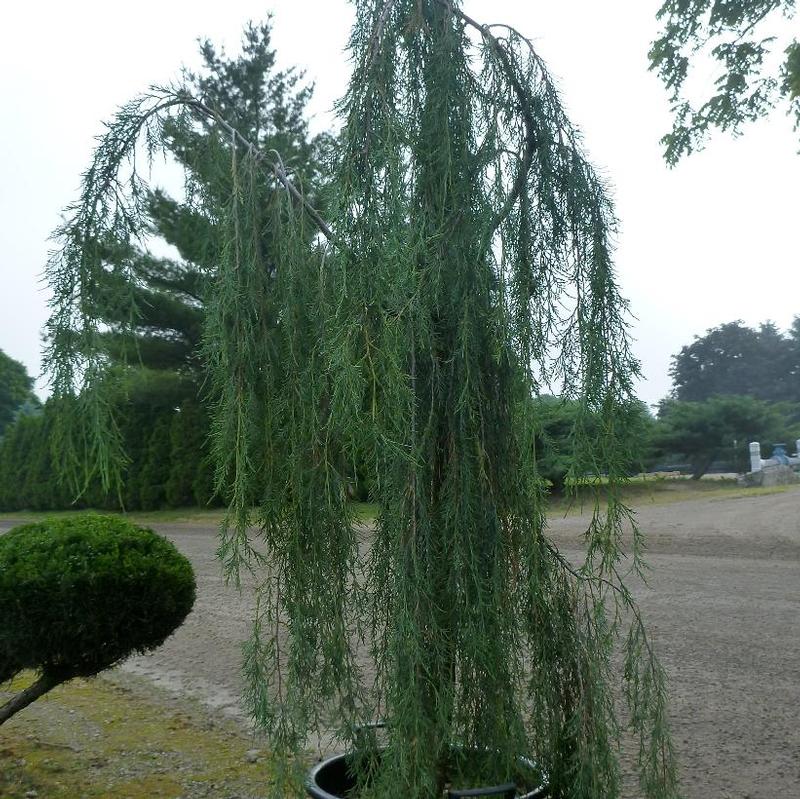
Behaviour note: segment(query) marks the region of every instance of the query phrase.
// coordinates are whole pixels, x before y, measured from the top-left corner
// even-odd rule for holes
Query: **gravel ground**
[[[673,731],[681,762],[682,778],[686,799],[791,799],[800,795],[800,489],[780,493],[730,498],[702,498],[662,505],[641,504],[637,515],[649,541],[649,561],[653,569],[649,590],[640,586],[637,595],[671,682]],[[196,607],[181,629],[158,652],[129,661],[118,670],[115,681],[131,674],[150,680],[165,691],[192,697],[233,720],[244,721],[238,702],[240,643],[245,638],[252,607],[249,596],[225,585],[215,556],[216,529],[204,523],[155,524],[192,560],[199,581]],[[551,521],[551,533],[566,554],[578,556],[583,519],[572,515]],[[0,521],[0,532],[11,525]]]

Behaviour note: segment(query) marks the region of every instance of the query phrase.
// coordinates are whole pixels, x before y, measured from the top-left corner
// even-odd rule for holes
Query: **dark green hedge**
[[[157,647],[183,622],[195,600],[195,577],[190,563],[170,542],[148,529],[139,527],[119,517],[86,514],[18,526],[0,539],[0,682],[23,669],[76,676],[91,676],[135,652],[144,652]]]
[[[126,510],[148,510],[195,505],[220,504],[213,494],[213,469],[208,456],[208,438],[209,422],[205,410],[194,400],[184,400],[178,404],[164,401],[129,403],[121,417],[121,432],[130,461],[124,477],[122,501]],[[21,418],[8,429],[0,444],[0,511],[35,510],[55,510],[77,508],[120,509],[118,496],[105,494],[96,480],[76,502],[74,491],[61,479],[52,450],[54,409],[49,402],[40,415]]]

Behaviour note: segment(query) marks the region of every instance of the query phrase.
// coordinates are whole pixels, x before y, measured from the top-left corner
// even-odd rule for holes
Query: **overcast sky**
[[[754,325],[769,319],[785,329],[800,310],[800,271],[798,265],[800,170],[797,135],[781,112],[751,127],[738,141],[718,134],[708,148],[671,171],[664,165],[658,140],[669,126],[667,97],[657,79],[647,72],[646,50],[656,31],[654,0],[465,0],[464,9],[482,22],[509,22],[533,38],[560,84],[563,97],[596,165],[613,185],[621,227],[617,256],[620,283],[635,315],[635,350],[645,370],[639,396],[653,404],[669,392],[669,357],[708,328],[737,318]],[[49,247],[48,236],[59,221],[61,209],[75,197],[81,173],[88,163],[95,138],[117,106],[148,86],[175,78],[182,64],[197,65],[196,39],[202,35],[235,51],[244,22],[274,12],[274,42],[281,65],[301,65],[317,86],[312,108],[316,129],[330,124],[330,107],[346,86],[349,71],[343,54],[353,10],[346,0],[228,0],[224,3],[140,0],[134,4],[73,0],[72,2],[0,3],[0,348],[39,374],[40,331],[47,315],[47,292],[40,279]]]

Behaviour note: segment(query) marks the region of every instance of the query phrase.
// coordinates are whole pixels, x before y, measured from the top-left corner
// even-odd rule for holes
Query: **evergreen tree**
[[[61,465],[53,450],[56,433],[57,402],[52,399],[33,414],[19,414],[0,441],[0,511],[33,510],[45,511],[78,508],[125,509],[134,510],[216,503],[208,439],[209,425],[207,412],[192,395],[196,384],[185,376],[182,381],[166,370],[117,369],[114,376],[116,390],[112,398],[119,420],[119,432],[127,455],[119,493],[105,492],[96,477],[89,480],[78,497],[61,476]]]
[[[0,443],[0,511],[35,510],[40,511],[84,507],[89,496],[96,507],[103,507],[98,503],[99,495],[96,484],[74,505],[75,495],[70,492],[64,481],[60,480],[52,450],[53,439],[55,432],[55,415],[52,401],[48,401],[40,411],[35,414],[21,416],[9,427]]]
[[[163,474],[170,460],[168,451],[162,452],[158,469],[152,451],[148,468],[139,459],[147,456],[138,423],[163,413],[163,403],[152,395],[153,372],[162,373],[160,384],[176,407],[184,404],[192,408],[201,397],[205,371],[200,354],[203,332],[204,305],[225,247],[217,214],[233,191],[230,170],[216,168],[208,153],[221,146],[207,124],[194,127],[171,123],[163,130],[166,149],[186,169],[188,198],[184,203],[157,189],[146,189],[140,229],[135,237],[106,235],[94,243],[105,266],[99,272],[95,311],[107,329],[97,334],[112,362],[129,370],[125,378],[128,396],[119,396],[125,413],[118,413],[128,461],[122,493],[126,508],[134,509],[154,503],[154,485],[141,486],[142,472]],[[209,39],[201,42],[202,69],[197,72],[183,71],[183,87],[200,97],[263,151],[278,150],[295,179],[320,188],[319,162],[330,138],[326,135],[309,136],[305,111],[312,92],[295,69],[277,70],[269,20],[261,25],[249,24],[245,27],[241,54],[234,57],[216,49]],[[181,456],[186,468],[193,471],[191,491],[175,483],[157,502],[173,505],[179,493],[189,501],[210,502],[214,492],[208,469],[207,428],[193,432],[191,439],[198,448],[189,460],[185,448]],[[260,218],[255,225],[263,248],[268,250],[272,224],[265,210],[259,210]],[[155,257],[143,243],[151,244],[154,238],[174,248],[179,258]],[[154,405],[138,407],[130,398],[132,382],[142,380],[142,390],[132,390],[139,402],[155,400]],[[194,417],[207,424],[206,413]]]
[[[147,445],[144,451],[138,477],[139,487],[139,507],[144,510],[155,510],[163,507],[166,502],[166,485],[170,474],[169,449],[171,419],[163,416],[147,426]]]
[[[187,400],[173,415],[169,433],[170,457],[170,465],[169,476],[165,486],[165,500],[168,507],[176,507],[207,504],[213,499],[213,470],[209,461],[208,440],[209,425],[207,416],[202,407],[195,401]]]
[[[7,427],[15,418],[21,409],[27,405],[31,412],[40,404],[33,391],[33,380],[28,374],[23,364],[13,359],[0,349],[0,437],[1,439]]]
[[[196,392],[202,380],[201,346],[204,302],[224,248],[215,214],[199,212],[196,203],[176,200],[160,190],[149,191],[145,205],[147,235],[174,247],[180,259],[156,257],[134,242],[109,238],[100,245],[109,265],[102,275],[107,293],[99,296],[99,313],[112,330],[105,334],[106,347],[114,361],[196,377]],[[201,43],[202,69],[198,72],[183,71],[183,86],[204,101],[263,151],[281,151],[289,170],[312,185],[319,185],[317,164],[327,136],[310,137],[306,120],[306,106],[312,92],[309,87],[301,85],[302,76],[295,69],[277,70],[275,50],[271,48],[271,20],[259,25],[251,23],[245,26],[241,54],[232,58],[206,40]],[[189,194],[208,196],[208,206],[220,207],[233,190],[229,171],[211,168],[205,151],[216,146],[206,127],[194,128],[169,124],[164,132],[169,153],[186,169]],[[262,215],[260,236],[269,237],[270,221]],[[136,325],[130,328],[129,304],[136,306]]]
[[[22,493],[24,474],[27,470],[27,462],[33,449],[31,440],[35,435],[34,430],[40,427],[42,420],[38,417],[25,417],[18,420],[7,432],[0,443],[0,507],[3,511],[18,510],[24,507]]]
[[[676,778],[667,723],[664,677],[620,569],[622,538],[632,526],[633,565],[641,567],[641,537],[620,492],[628,446],[621,432],[630,413],[637,365],[629,353],[625,310],[610,261],[615,219],[605,187],[586,159],[549,75],[529,40],[510,28],[479,25],[451,0],[360,0],[351,40],[353,76],[340,109],[344,130],[333,160],[325,215],[281,152],[262,151],[212,106],[184,90],[156,90],[121,109],[99,146],[72,215],[60,232],[63,247],[48,266],[54,292],[48,361],[57,394],[77,397],[83,412],[62,418],[63,451],[112,481],[120,463],[95,276],[103,263],[89,241],[134,236],[141,206],[143,176],[126,172],[137,136],[168,147],[173,129],[205,132],[205,146],[186,155],[231,178],[229,196],[194,196],[199,211],[219,220],[221,256],[205,313],[205,352],[215,404],[212,424],[219,485],[231,499],[221,552],[230,575],[247,566],[258,574],[258,611],[245,656],[250,710],[269,735],[277,758],[276,795],[287,795],[286,778],[309,731],[323,728],[361,753],[351,764],[360,789],[367,795],[424,799],[440,796],[448,783],[475,777],[494,785],[520,773],[520,754],[531,755],[547,775],[553,795],[578,799],[619,796],[621,712],[611,687],[613,642],[628,611],[623,681],[639,755],[642,794],[652,799],[677,796]],[[535,404],[544,376],[558,380],[577,403],[570,474],[604,473],[586,535],[589,552],[579,568],[561,556],[546,536],[546,496],[534,446]],[[380,515],[368,537],[354,522],[345,496],[356,453],[364,459]],[[387,744],[379,755],[363,724],[387,716]],[[366,648],[375,670],[358,660]],[[477,757],[452,758],[465,748]],[[261,235],[267,217],[273,236]]]

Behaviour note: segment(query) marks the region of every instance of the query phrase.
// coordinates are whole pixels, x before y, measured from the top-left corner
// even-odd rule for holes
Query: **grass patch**
[[[633,506],[659,505],[702,499],[735,499],[783,493],[800,489],[797,485],[778,486],[766,488],[746,488],[739,486],[735,479],[714,477],[698,480],[647,475],[641,475],[630,479],[629,483],[622,489],[622,495],[626,502]],[[186,508],[147,512],[135,512],[122,515],[136,523],[148,526],[173,523],[192,523],[215,527],[221,523],[225,514],[225,509],[206,509],[191,507]],[[602,490],[603,482],[592,485],[576,486],[572,495],[553,494],[549,504],[551,512],[558,514],[571,514],[591,510],[593,491]],[[73,516],[83,512],[116,515],[115,511],[70,511],[0,513],[0,520],[21,523],[37,521],[49,517]],[[373,523],[378,513],[378,506],[373,503],[352,502],[351,506],[354,518],[361,523]]]
[[[0,513],[0,520],[20,523],[33,522],[50,517],[69,517],[81,514],[121,515],[140,525],[153,525],[183,522],[217,526],[223,521],[226,510],[221,508],[211,509],[189,507],[156,511],[123,513],[111,510],[96,510],[26,511]],[[358,521],[367,522],[374,520],[377,514],[377,505],[370,503],[352,502],[351,507],[354,516]]]
[[[102,678],[87,680],[76,679],[53,690],[0,727],[0,798],[5,799],[27,799],[35,794],[41,799],[62,799],[118,797],[129,799],[215,797],[260,797],[268,795],[269,763],[263,758],[252,764],[244,755],[255,746],[252,740],[233,727],[210,719],[204,711],[170,706],[158,692],[145,697],[141,689],[131,690]],[[34,679],[28,672],[15,680],[10,690],[22,689]]]
[[[378,514],[378,505],[373,503],[357,502],[353,502],[350,507],[354,517],[357,521],[365,523],[373,522],[376,518]]]
[[[118,511],[90,509],[86,510],[32,511],[21,511],[0,513],[0,521],[10,521],[22,523],[38,521],[44,518],[63,518],[86,514],[111,515],[121,515],[136,523],[146,525],[175,522],[199,522],[217,525],[222,521],[225,511],[221,509],[214,509],[208,510],[201,508],[190,507],[157,511],[122,513]]]

